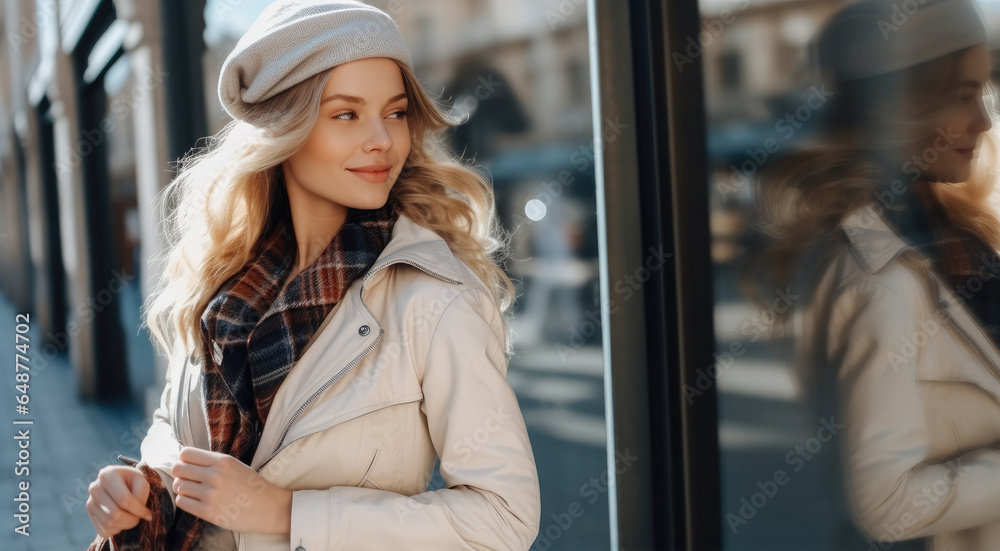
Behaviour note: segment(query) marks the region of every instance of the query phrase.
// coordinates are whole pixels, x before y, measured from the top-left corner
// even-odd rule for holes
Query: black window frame
[[[617,475],[613,519],[618,549],[722,549],[717,396],[715,385],[701,390],[696,400],[686,400],[684,389],[712,364],[715,349],[703,71],[700,56],[678,67],[669,54],[684,51],[687,36],[697,37],[701,24],[698,0],[593,0],[597,75],[595,131],[599,136],[607,119],[630,125],[619,137],[603,142],[598,189],[599,209],[603,206],[602,278],[605,289],[635,273],[661,247],[668,258],[639,289],[640,300],[616,301],[614,314],[606,314],[605,356],[610,362],[614,445],[609,444],[609,467],[614,466],[614,452],[627,450],[640,459]]]

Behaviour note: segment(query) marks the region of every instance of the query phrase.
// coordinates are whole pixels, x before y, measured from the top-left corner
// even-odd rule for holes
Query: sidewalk
[[[104,406],[81,402],[76,396],[75,379],[66,352],[43,364],[39,362],[30,370],[28,415],[18,415],[15,410],[16,388],[14,360],[15,311],[7,298],[0,294],[0,342],[6,343],[2,351],[6,391],[0,392],[0,400],[7,436],[3,438],[1,476],[3,501],[0,507],[4,531],[2,549],[16,551],[84,551],[96,535],[85,509],[89,485],[103,466],[120,463],[116,457],[119,453],[139,458],[139,445],[149,424],[139,404]],[[30,513],[29,537],[22,536],[13,530],[17,527],[17,485],[24,481],[29,483]],[[19,449],[13,437],[26,428],[30,430],[28,472],[25,476],[14,475]],[[40,329],[32,324],[30,358],[39,358],[42,343]],[[32,425],[12,425],[14,419],[35,421]]]

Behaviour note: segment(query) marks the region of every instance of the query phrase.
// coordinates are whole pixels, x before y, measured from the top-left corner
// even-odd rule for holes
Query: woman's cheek
[[[411,141],[409,129],[407,125],[403,124],[401,128],[397,131],[393,137],[394,147],[397,147],[400,152],[408,153],[411,146]],[[399,157],[406,158],[405,154],[401,153]]]

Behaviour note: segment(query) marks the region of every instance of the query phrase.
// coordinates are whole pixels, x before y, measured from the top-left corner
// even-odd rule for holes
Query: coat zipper
[[[359,291],[359,298],[372,318],[379,327],[379,334],[375,341],[314,393],[301,405],[286,425],[279,438],[279,445],[257,469],[258,472],[282,450],[295,441],[284,443],[284,439],[293,423],[314,399],[321,394],[330,386],[340,379],[345,373],[358,363],[372,350],[376,347],[381,340],[384,330],[363,299],[364,283]],[[422,265],[408,259],[399,259],[383,264],[368,272],[363,278],[363,282],[367,281],[370,277],[379,271],[393,264],[402,263],[411,265],[431,275],[452,283],[461,284],[462,282],[445,276],[429,269]]]
[[[367,281],[369,277],[382,269],[393,264],[400,263],[404,263],[415,267],[423,271],[440,279],[456,284],[462,284],[462,281],[454,279],[433,271],[420,264],[408,259],[398,259],[382,265],[374,269],[364,276],[363,281]]]

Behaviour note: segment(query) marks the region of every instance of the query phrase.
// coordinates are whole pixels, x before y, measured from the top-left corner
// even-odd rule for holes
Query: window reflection
[[[829,108],[829,94],[815,70],[810,44],[826,19],[851,1],[790,1],[759,3],[725,0],[700,0],[703,33],[699,36],[703,51],[689,53],[703,56],[708,129],[711,254],[714,263],[716,364],[707,367],[704,384],[718,384],[722,490],[721,500],[723,541],[725,549],[887,549],[923,549],[922,541],[874,542],[857,531],[840,496],[840,424],[823,413],[832,412],[831,396],[812,397],[801,382],[794,342],[801,334],[769,335],[762,330],[773,320],[753,314],[739,288],[737,275],[744,262],[760,251],[766,237],[755,228],[756,179],[780,157],[820,140],[818,131],[837,117]],[[793,289],[775,288],[764,297],[776,312],[798,306],[802,296]],[[989,21],[996,21],[996,3],[979,2]],[[688,390],[688,400],[698,400],[699,388]]]

